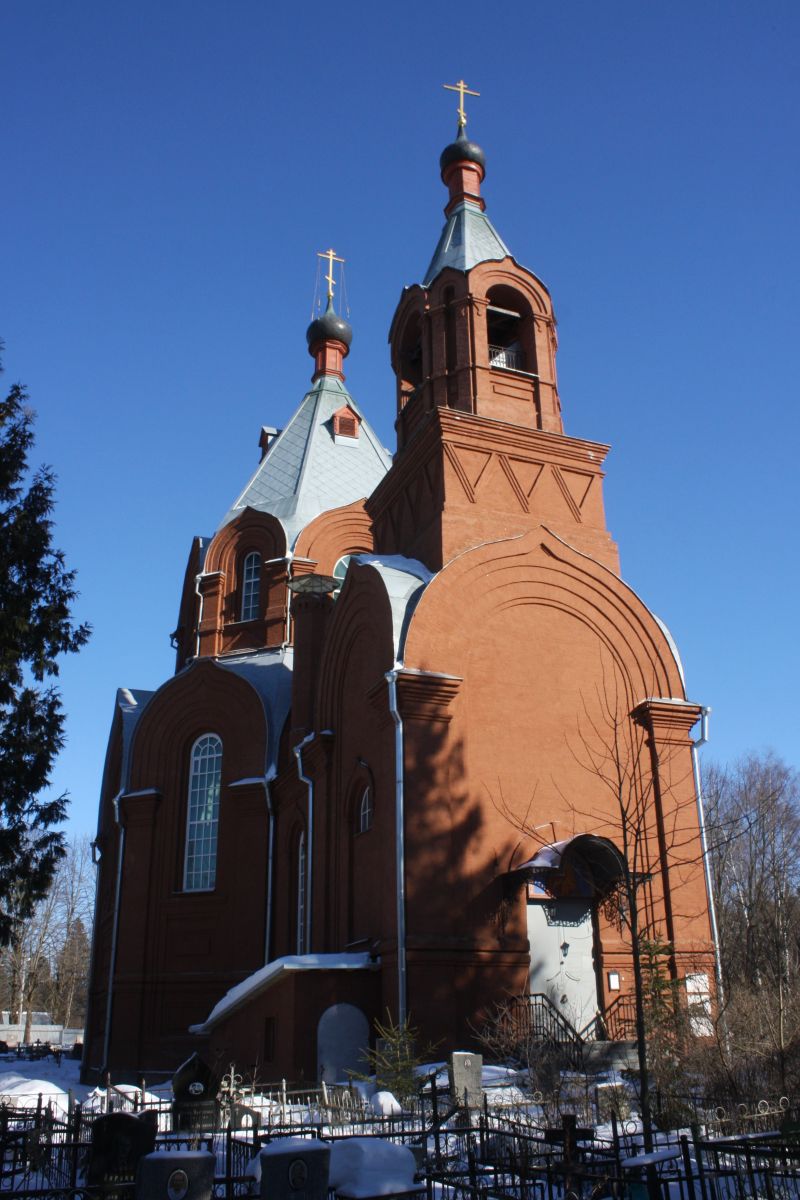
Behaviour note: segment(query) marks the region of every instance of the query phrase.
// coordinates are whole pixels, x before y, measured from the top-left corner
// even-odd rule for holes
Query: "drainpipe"
[[[705,879],[708,897],[709,912],[714,950],[715,971],[719,1006],[724,1009],[724,995],[718,927],[707,835],[705,814],[699,762],[698,749],[708,742],[708,717],[711,711],[711,707],[701,707],[701,728],[699,737],[691,741],[692,762],[697,800],[697,805]]]
[[[404,1025],[407,1015],[406,936],[404,819],[404,757],[403,726],[397,703],[397,679],[399,672],[396,667],[385,675],[388,685],[389,709],[395,725],[395,787],[396,835],[397,915],[398,1014],[398,1024]]]
[[[307,879],[306,896],[306,916],[305,949],[306,954],[311,953],[312,910],[313,892],[313,848],[314,790],[313,779],[303,774],[302,755],[303,748],[314,740],[315,734],[312,730],[294,749],[299,780],[307,785],[308,795],[307,839],[306,850],[306,875]]]
[[[199,606],[197,624],[196,647],[196,652],[195,657],[199,657],[200,653],[200,633],[203,616],[204,599],[200,587],[202,574],[198,574],[195,578],[195,592],[199,599]]]
[[[268,849],[267,888],[265,922],[264,965],[268,964],[270,960],[271,943],[271,929],[273,898],[274,860],[274,830],[275,818],[270,789],[270,783],[274,775],[274,771],[264,776],[262,782],[264,790],[268,813]]]
[[[113,998],[113,982],[115,970],[118,934],[122,876],[125,845],[125,828],[121,825],[119,805],[123,792],[119,791],[113,800],[113,804],[116,824],[119,830],[119,842],[113,919],[112,928],[112,940],[109,967],[104,1038],[103,1067],[108,1068]]]

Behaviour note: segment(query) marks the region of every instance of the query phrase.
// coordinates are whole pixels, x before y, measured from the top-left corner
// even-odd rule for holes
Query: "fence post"
[[[431,1081],[432,1118],[434,1131],[435,1145],[435,1163],[437,1171],[441,1169],[441,1151],[439,1121],[438,1104],[438,1091],[435,1073]]]
[[[567,1193],[573,1190],[573,1171],[577,1148],[576,1125],[576,1115],[572,1113],[566,1113],[562,1114],[563,1148],[564,1191]]]
[[[80,1152],[80,1135],[82,1120],[82,1111],[80,1103],[76,1103],[71,1116],[71,1129],[68,1134],[71,1139],[70,1188],[75,1190],[77,1186],[78,1163]]]

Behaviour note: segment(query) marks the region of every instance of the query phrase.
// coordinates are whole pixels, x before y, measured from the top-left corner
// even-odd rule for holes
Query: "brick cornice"
[[[162,800],[162,793],[156,788],[147,788],[125,793],[120,798],[120,806],[123,825],[127,828],[138,825],[150,824]]]
[[[463,680],[458,677],[429,672],[403,671],[398,674],[397,685],[399,705],[402,719],[407,720],[437,721],[447,723],[453,718],[449,709],[460,689]]]
[[[452,717],[449,708],[459,691],[463,680],[459,677],[431,672],[400,669],[397,678],[398,704],[402,720],[440,721],[448,724]],[[369,700],[380,713],[389,715],[388,684],[383,676],[368,692]]]
[[[702,706],[681,700],[666,698],[649,698],[642,702],[633,710],[632,715],[638,723],[649,730],[657,737],[680,735],[687,736],[702,714]]]

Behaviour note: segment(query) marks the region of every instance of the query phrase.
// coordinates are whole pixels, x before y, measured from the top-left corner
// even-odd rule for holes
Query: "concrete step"
[[[587,1072],[598,1073],[615,1070],[619,1071],[638,1068],[636,1041],[622,1041],[618,1042],[604,1041],[585,1042],[583,1049],[583,1057],[584,1067]]]

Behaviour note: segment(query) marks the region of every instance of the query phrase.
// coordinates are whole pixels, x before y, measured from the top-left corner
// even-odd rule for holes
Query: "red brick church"
[[[621,578],[617,548],[606,527],[601,486],[607,446],[565,434],[556,375],[556,327],[550,292],[508,249],[485,212],[485,156],[461,125],[439,160],[447,197],[445,226],[423,280],[403,291],[389,334],[396,383],[397,453],[385,451],[344,382],[352,330],[330,304],[306,332],[315,367],[311,386],[284,430],[262,429],[261,461],[213,536],[193,539],[179,608],[176,673],[153,692],[119,689],[108,747],[98,822],[98,897],[84,1071],[121,1075],[172,1070],[195,1049],[212,1062],[258,1067],[260,1078],[336,1078],[357,1060],[375,1018],[407,1016],[442,1051],[474,1044],[474,1033],[508,997],[536,992],[578,1031],[615,1010],[632,988],[629,925],[619,885],[627,870],[635,880],[639,929],[672,945],[668,968],[695,996],[709,993],[713,959],[692,759],[692,734],[702,710],[686,698],[681,664],[669,631]]]

